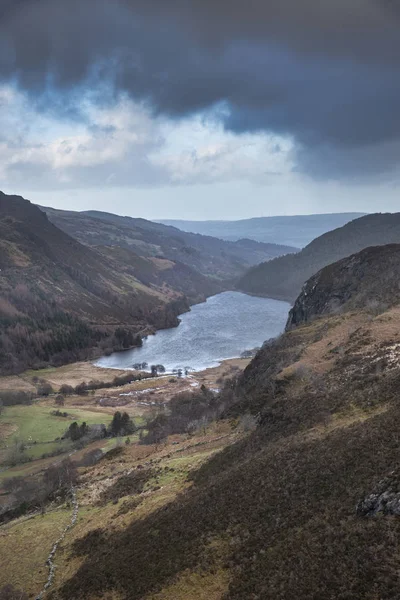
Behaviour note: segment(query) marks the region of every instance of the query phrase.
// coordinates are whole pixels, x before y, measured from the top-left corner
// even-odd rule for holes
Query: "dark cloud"
[[[154,110],[174,118],[225,103],[229,108],[225,126],[236,131],[264,130],[292,136],[298,148],[297,165],[314,174],[344,176],[393,169],[398,165],[397,141],[400,137],[398,110],[400,102],[400,25],[397,1],[387,0],[190,0],[0,0],[0,76],[5,80],[13,78],[38,101],[63,110],[76,104],[81,86],[102,90],[96,99],[104,101],[105,81],[113,91],[126,91],[134,98],[148,102]]]

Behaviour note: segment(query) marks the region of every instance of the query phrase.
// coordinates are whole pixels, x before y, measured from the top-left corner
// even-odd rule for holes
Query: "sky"
[[[392,0],[187,0],[0,0],[0,189],[7,193],[19,194],[39,204],[74,210],[94,209],[153,219],[237,219],[258,216],[358,211],[400,211],[400,7]]]

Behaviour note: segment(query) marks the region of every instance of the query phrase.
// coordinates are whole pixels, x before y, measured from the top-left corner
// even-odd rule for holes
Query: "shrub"
[[[33,399],[34,395],[30,392],[20,391],[0,391],[0,401],[3,406],[26,405],[32,404]]]
[[[79,465],[84,467],[93,466],[99,462],[103,456],[103,453],[101,449],[94,449],[85,453],[80,462]]]
[[[64,384],[60,387],[60,391],[59,389],[61,395],[66,396],[74,394],[74,389],[71,385],[65,384]]]
[[[47,381],[42,381],[38,386],[37,388],[37,392],[38,396],[49,397],[47,396],[51,395],[54,391],[50,383],[46,382]]]
[[[51,411],[51,415],[58,417],[67,418],[69,417],[69,413],[64,411],[65,412],[63,412],[59,410],[53,410],[55,411]]]
[[[58,406],[64,406],[65,402],[65,399],[63,395],[60,394],[56,396],[55,403]]]
[[[75,390],[74,390],[77,395],[81,395],[83,396],[88,394],[88,390],[87,385],[85,382],[82,382],[75,387]]]

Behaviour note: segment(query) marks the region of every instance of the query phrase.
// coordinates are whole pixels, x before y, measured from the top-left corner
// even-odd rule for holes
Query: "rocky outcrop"
[[[400,298],[400,244],[369,248],[322,269],[307,281],[289,314],[286,331],[310,321],[320,316],[348,310],[370,309],[376,311],[383,309],[398,302]]]
[[[400,516],[400,473],[393,471],[390,475],[381,481],[379,483],[373,493],[368,495],[358,503],[356,510],[357,516],[368,517],[374,517],[380,514],[385,515],[391,515]]]

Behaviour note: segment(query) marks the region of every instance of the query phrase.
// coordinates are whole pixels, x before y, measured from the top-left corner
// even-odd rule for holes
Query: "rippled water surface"
[[[142,348],[112,354],[108,357],[104,357],[97,362],[97,366],[116,368],[132,368],[134,363],[163,364],[169,373],[175,369],[188,367],[196,371],[216,366],[223,360],[240,356],[242,352],[261,346],[264,341],[280,334],[284,329],[290,307],[288,303],[270,299],[253,297],[237,292],[225,292],[209,298],[205,303],[193,306],[190,312],[180,316],[181,322],[178,327],[161,331],[145,339]]]

